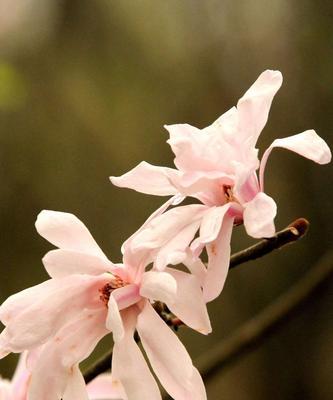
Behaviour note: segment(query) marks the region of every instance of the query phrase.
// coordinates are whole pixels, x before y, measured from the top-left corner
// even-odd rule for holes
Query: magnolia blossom
[[[124,392],[123,399],[162,399],[158,387],[133,337],[136,328],[144,348],[157,377],[171,396],[176,400],[195,399],[205,399],[205,390],[200,376],[181,342],[155,311],[152,305],[152,301],[161,301],[187,325],[205,334],[212,331],[199,280],[191,274],[167,268],[163,272],[146,271],[146,267],[152,256],[151,252],[143,249],[135,254],[131,252],[130,244],[135,235],[124,244],[124,264],[115,264],[109,261],[82,222],[72,214],[52,211],[42,211],[37,218],[36,225],[38,233],[58,248],[47,253],[43,260],[44,266],[52,279],[9,297],[0,308],[0,320],[6,326],[0,336],[0,353],[2,357],[9,353],[29,350],[28,361],[32,373],[29,385],[29,400],[59,400],[88,399],[84,381],[78,364],[90,355],[99,340],[112,330],[115,343],[112,366],[113,379],[120,382]]]
[[[197,256],[206,245],[209,261],[203,284],[205,299],[209,301],[217,297],[222,290],[228,270],[230,251],[230,241],[233,225],[243,223],[248,234],[255,238],[270,237],[275,234],[274,220],[277,208],[273,199],[264,193],[264,172],[268,156],[274,148],[281,147],[295,152],[320,164],[327,164],[331,159],[331,153],[326,143],[312,130],[281,139],[277,139],[268,147],[259,163],[256,142],[267,121],[270,107],[274,96],[282,84],[281,72],[268,70],[263,72],[250,88],[237,103],[237,107],[232,108],[211,125],[201,130],[187,124],[181,124],[165,126],[171,136],[168,141],[175,155],[174,163],[177,169],[156,166],[143,162],[123,176],[111,178],[112,183],[120,187],[126,187],[145,193],[155,195],[175,195],[190,196],[199,200],[202,204],[183,206],[168,211],[154,220],[150,227],[142,231],[136,239],[137,248],[152,247],[159,253],[158,248],[168,246],[168,258],[159,257],[160,261],[154,264],[160,271],[175,258],[175,263],[189,258],[188,246],[199,228],[199,237],[192,242],[191,247],[193,259],[198,264]],[[202,276],[202,265],[199,269]]]

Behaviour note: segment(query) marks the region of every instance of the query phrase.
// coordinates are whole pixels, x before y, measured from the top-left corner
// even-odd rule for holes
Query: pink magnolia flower
[[[9,353],[29,350],[30,366],[32,372],[29,388],[29,400],[59,400],[88,399],[84,382],[78,364],[90,355],[99,340],[112,330],[115,344],[112,367],[114,379],[120,381],[128,399],[148,398],[153,400],[161,398],[157,385],[140,351],[133,338],[134,330],[138,331],[145,350],[157,376],[170,395],[177,399],[205,399],[205,392],[201,378],[181,342],[155,311],[150,303],[156,300],[161,301],[187,325],[205,334],[211,331],[208,314],[198,279],[191,274],[167,268],[162,272],[144,270],[151,257],[150,252],[142,249],[140,253],[132,254],[129,246],[131,239],[124,244],[124,264],[114,264],[108,260],[83,223],[72,214],[50,211],[42,211],[37,218],[36,225],[38,233],[59,248],[48,253],[43,259],[44,266],[52,279],[9,297],[0,308],[0,319],[6,327],[0,335],[0,353],[2,357]]]
[[[275,234],[274,220],[277,208],[273,199],[264,193],[264,172],[268,156],[274,148],[281,147],[295,152],[320,164],[327,164],[331,159],[331,153],[326,143],[312,130],[281,139],[277,139],[268,147],[259,163],[256,142],[267,121],[270,107],[274,96],[282,84],[281,72],[268,70],[263,72],[237,104],[211,125],[201,130],[187,124],[165,126],[171,136],[168,141],[175,155],[174,163],[177,169],[156,166],[143,162],[123,176],[111,178],[112,183],[120,187],[127,187],[143,193],[158,195],[174,195],[191,196],[201,201],[202,205],[191,205],[179,207],[168,211],[154,220],[151,228],[143,231],[135,239],[138,247],[153,247],[160,256],[159,249],[168,243],[168,257],[157,257],[155,268],[161,270],[175,258],[175,263],[188,258],[188,246],[199,228],[199,236],[191,245],[195,261],[205,245],[209,258],[208,266],[203,285],[205,299],[209,301],[217,297],[222,290],[228,270],[230,251],[230,241],[233,225],[243,223],[248,234],[255,238],[270,237]],[[202,273],[202,266],[198,269]],[[168,239],[165,230],[169,235]]]

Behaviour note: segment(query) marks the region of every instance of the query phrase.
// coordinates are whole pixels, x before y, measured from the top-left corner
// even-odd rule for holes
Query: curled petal
[[[319,136],[318,136],[314,130],[308,130],[299,134],[280,139],[276,139],[266,150],[262,158],[260,168],[260,185],[262,192],[264,189],[264,172],[268,157],[273,149],[277,147],[287,149],[294,152],[319,164],[328,164],[331,160],[331,152],[325,141]]]
[[[164,245],[174,237],[179,232],[188,225],[201,219],[203,213],[208,207],[201,205],[189,205],[187,206],[182,206],[174,208],[151,220],[149,224],[132,239],[132,248],[136,250],[143,248],[150,249],[158,248]]]
[[[35,225],[39,234],[55,246],[67,250],[71,250],[94,255],[102,258],[107,259],[102,251],[93,238],[89,231],[81,221],[74,215],[69,213],[45,210],[43,210],[38,216]]]
[[[274,219],[276,215],[277,211],[277,207],[275,201],[264,193],[260,191],[254,198],[254,199],[247,203],[243,212],[244,224],[247,233],[251,236],[255,238],[266,238],[274,236],[275,232]]]
[[[166,303],[174,300],[177,290],[177,283],[175,278],[169,272],[164,272],[148,271],[143,274],[141,286],[140,291],[141,296],[154,300],[158,300]]]
[[[138,317],[137,329],[143,345],[153,369],[161,383],[168,393],[176,400],[184,400],[188,399],[195,400],[202,400],[206,399],[205,392],[201,378],[197,373],[185,348],[177,337],[158,315],[151,306],[148,301]]]
[[[250,138],[249,144],[254,146],[259,136],[267,121],[272,101],[276,93],[282,85],[282,75],[279,71],[265,70],[237,103],[237,109],[239,113],[239,130],[238,135],[240,143],[243,143]]]
[[[184,261],[187,256],[186,252],[188,248],[189,244],[193,239],[200,226],[200,219],[191,223],[184,227],[178,232],[163,246],[159,249],[155,257],[154,264],[154,268],[160,271],[164,269],[168,264],[176,265]]]
[[[106,328],[109,330],[113,332],[113,336],[114,342],[117,342],[121,340],[124,336],[124,330],[123,323],[118,306],[118,305],[113,295],[113,293],[111,293],[108,303],[108,310],[106,322]]]
[[[130,171],[119,177],[110,177],[111,182],[116,186],[129,188],[147,194],[163,196],[177,194],[178,191],[171,182],[172,179],[177,179],[178,175],[178,171],[174,169],[163,167],[155,166],[143,161]]]

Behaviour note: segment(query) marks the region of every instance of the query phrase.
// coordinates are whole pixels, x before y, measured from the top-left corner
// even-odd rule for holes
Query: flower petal
[[[194,204],[196,205],[191,205],[176,207],[153,219],[150,222],[141,232],[140,230],[138,234],[132,241],[132,248],[136,250],[144,248],[149,249],[160,248],[173,238],[175,235],[188,225],[201,219],[203,213],[207,208],[206,206]]]
[[[140,291],[141,296],[145,297],[152,300],[158,300],[164,302],[172,302],[176,294],[177,290],[177,283],[175,279],[170,273],[164,272],[149,271],[144,273],[142,277],[142,281]]]
[[[143,345],[153,369],[161,383],[168,393],[176,400],[184,400],[188,399],[195,400],[202,400],[206,398],[201,378],[198,375],[185,348],[178,338],[157,314],[147,301],[142,311],[138,316],[137,329]]]
[[[87,385],[87,389],[90,400],[104,400],[108,399],[113,400],[119,400],[128,399],[121,384],[119,381],[113,379],[110,373],[105,373],[100,375],[92,381]]]
[[[207,310],[206,304],[203,298],[203,293],[201,289],[200,283],[197,277],[191,274],[182,271],[166,268],[166,272],[174,278],[177,284],[177,293],[173,296],[172,301],[164,301],[172,313],[173,313],[184,323],[191,328],[196,330],[201,333],[205,334],[209,334],[212,330]]]
[[[35,225],[39,234],[55,246],[67,250],[71,250],[89,254],[106,259],[107,259],[105,255],[91,235],[89,231],[81,221],[73,214],[55,211],[43,210],[38,216]]]
[[[243,213],[244,223],[245,228],[247,233],[251,236],[255,238],[266,238],[274,236],[275,232],[274,219],[276,215],[277,211],[277,207],[275,201],[270,197],[263,192],[259,192],[250,202],[246,203],[245,208]]]
[[[84,400],[89,400],[85,382],[81,372],[80,371],[78,365],[74,365],[72,368],[71,372],[70,377],[68,380],[66,388],[64,393],[62,396],[62,400],[73,400],[77,399]]]
[[[5,329],[0,336],[0,341],[1,345],[13,352],[18,352],[38,346],[44,343],[58,331],[63,326],[74,318],[83,309],[104,309],[103,305],[99,297],[99,289],[105,285],[108,281],[108,277],[102,276],[76,275],[72,275],[64,278],[55,280],[51,284],[47,281],[37,286],[36,293],[31,289],[26,297],[19,293],[11,297],[9,310],[15,310],[15,305],[17,302],[18,315],[14,315],[8,314],[8,308],[5,301],[3,312],[8,323]],[[27,304],[21,304],[25,297],[31,302]]]
[[[42,260],[46,270],[51,278],[61,278],[73,274],[81,274],[98,275],[107,272],[111,272],[116,266],[110,261],[104,258],[89,254],[70,250],[57,249],[48,252]]]
[[[111,293],[108,303],[108,310],[106,322],[106,328],[111,331],[112,331],[113,335],[114,342],[117,342],[121,340],[124,336],[124,330],[123,323],[118,306],[118,305],[113,295],[113,293]]]
[[[116,342],[113,349],[112,370],[112,375],[115,380],[120,381],[126,393],[128,400],[146,399],[153,400],[161,400],[161,396],[156,382],[150,371],[144,358],[139,348],[133,338],[134,330],[136,322],[136,317],[137,311],[132,307],[128,309],[122,311],[125,328],[125,334],[121,341]]]
[[[160,248],[155,256],[154,265],[154,269],[161,271],[169,264],[175,265],[180,263],[184,261],[187,256],[186,252],[190,243],[193,239],[200,226],[200,219],[185,226],[170,239],[165,245]]]
[[[265,70],[237,103],[237,109],[239,113],[239,130],[238,134],[239,143],[244,143],[247,139],[251,138],[249,144],[253,147],[266,123],[268,118],[268,116],[272,101],[276,93],[282,85],[282,75],[279,71]]]
[[[268,157],[273,149],[277,147],[287,149],[294,152],[319,164],[328,164],[331,160],[331,152],[325,141],[319,136],[318,136],[314,130],[307,130],[307,131],[291,136],[284,138],[274,140],[272,144],[267,148],[262,158],[260,168],[260,185],[262,192],[264,189],[264,172]]]
[[[94,312],[84,311],[78,314],[78,318],[58,331],[53,338],[43,348],[38,358],[35,362],[29,387],[29,400],[54,399],[59,399],[63,398],[67,400],[78,399],[87,399],[84,382],[78,368],[78,364],[90,355],[99,340],[109,332],[104,328],[105,310],[98,311],[94,310]]]
[[[116,186],[129,188],[147,194],[163,196],[176,194],[179,191],[171,184],[171,179],[177,179],[178,175],[178,171],[174,169],[163,167],[155,166],[143,161],[130,171],[119,177],[110,177],[111,182]]]
[[[204,298],[206,302],[211,301],[218,297],[222,290],[229,270],[230,254],[230,244],[234,218],[235,217],[225,214],[220,232],[215,240],[206,246],[208,255],[208,264],[206,278],[203,288]]]

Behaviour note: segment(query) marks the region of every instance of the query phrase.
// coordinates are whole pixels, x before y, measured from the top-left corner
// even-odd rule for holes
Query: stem
[[[257,259],[289,243],[293,243],[305,235],[309,226],[309,222],[303,218],[299,218],[284,229],[271,238],[262,240],[250,247],[232,255],[230,259],[230,269],[248,261]],[[88,383],[100,374],[110,369],[112,357],[112,350],[104,355],[85,371],[84,376],[85,382]],[[175,318],[173,319],[167,318],[166,322],[171,326],[177,329],[182,323],[179,319]],[[160,303],[156,303],[157,307],[158,308],[162,307]],[[136,341],[140,341],[137,335],[136,336]]]
[[[234,254],[231,256],[229,269],[233,268],[241,264],[249,261],[254,260],[267,254],[288,244],[296,241],[303,237],[307,233],[309,226],[309,222],[303,218],[299,218],[293,222],[284,229],[280,231],[274,236],[272,238],[264,239],[250,247]]]

